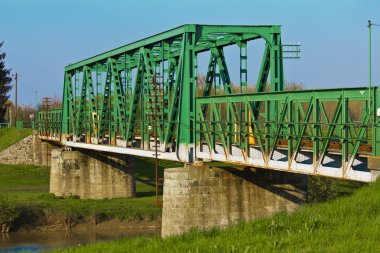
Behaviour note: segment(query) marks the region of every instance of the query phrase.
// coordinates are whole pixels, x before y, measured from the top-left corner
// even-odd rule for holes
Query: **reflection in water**
[[[159,229],[139,229],[137,230],[119,230],[83,231],[65,231],[43,232],[18,232],[6,234],[1,234],[0,247],[0,253],[28,252],[37,252],[43,250],[55,248],[60,248],[69,246],[82,245],[102,241],[106,241],[115,240],[123,238],[132,238],[138,236],[150,236],[159,235],[160,231]]]

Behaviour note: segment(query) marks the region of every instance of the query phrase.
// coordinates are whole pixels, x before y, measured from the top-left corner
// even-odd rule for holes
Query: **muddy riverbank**
[[[145,220],[125,220],[113,219],[102,221],[96,224],[89,217],[78,220],[75,225],[68,227],[64,220],[56,217],[56,219],[46,220],[40,220],[21,225],[14,229],[9,233],[0,233],[0,252],[38,252],[43,250],[90,244],[95,242],[116,240],[124,238],[132,238],[142,236],[147,237],[160,235],[161,225],[160,220],[153,220],[149,221]]]
[[[44,219],[39,219],[33,222],[22,224],[15,225],[8,234],[19,233],[35,232],[62,231],[73,231],[71,232],[91,230],[93,231],[114,230],[144,229],[150,229],[159,230],[161,227],[161,220],[121,220],[116,218],[97,222],[94,222],[93,218],[88,217],[86,218],[80,218],[76,220],[69,220],[64,218],[60,218],[48,220]]]
[[[81,224],[69,230],[56,230],[56,227],[45,227],[30,231],[21,231],[1,234],[0,243],[0,252],[21,252],[25,251],[30,252],[36,252],[44,250],[74,246],[84,245],[104,241],[109,241],[127,238],[159,236],[161,229],[154,224],[135,224],[135,227],[132,223],[126,224],[121,223],[117,224],[111,221],[109,222],[105,222],[96,226],[88,226],[84,224]]]

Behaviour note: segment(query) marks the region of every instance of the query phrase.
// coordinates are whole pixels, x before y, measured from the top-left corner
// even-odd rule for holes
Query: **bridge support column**
[[[34,131],[33,136],[33,144],[32,148],[34,165],[37,166],[46,166],[50,167],[51,165],[51,153],[53,149],[59,147],[55,145],[54,145],[48,141],[43,140],[39,139],[37,131]]]
[[[130,197],[135,196],[135,177],[134,172],[135,166],[133,157],[125,155],[99,152],[93,151],[65,151],[54,149],[52,155],[50,181],[50,192],[58,196],[78,196],[82,199],[102,199],[107,198]]]
[[[372,181],[374,181],[379,177],[380,173],[380,156],[369,156],[368,159],[368,168],[371,172]]]
[[[187,166],[181,168],[165,169],[164,180],[162,227],[162,237],[183,233],[193,228],[206,229],[214,227],[224,228],[229,225],[234,224],[242,220],[250,220],[259,217],[269,216],[281,211],[293,211],[306,200],[307,176],[268,170],[251,169],[245,170],[214,168],[210,168],[206,166]]]

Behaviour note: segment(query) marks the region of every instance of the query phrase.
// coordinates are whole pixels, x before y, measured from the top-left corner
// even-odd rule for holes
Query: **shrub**
[[[315,176],[311,176],[310,178],[309,176],[308,189],[308,201],[311,202],[322,202],[332,200],[338,197],[338,194],[335,188],[336,181],[335,180],[323,177]]]
[[[7,196],[8,195],[1,194],[0,197],[0,218],[1,232],[9,232],[11,226],[19,216],[19,212],[16,206],[14,201]]]

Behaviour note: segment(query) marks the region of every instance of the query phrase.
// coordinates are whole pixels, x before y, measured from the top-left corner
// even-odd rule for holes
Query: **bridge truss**
[[[188,163],[197,160],[213,160],[292,172],[323,175],[362,181],[371,181],[372,177],[367,167],[367,156],[377,156],[379,152],[377,118],[369,108],[379,108],[378,89],[355,88],[347,89],[285,91],[284,82],[280,26],[233,26],[185,25],[104,53],[65,67],[62,110],[39,112],[38,120],[41,138],[59,141],[67,146],[151,157],[157,141],[160,159],[169,159]],[[255,86],[251,88],[248,83],[248,75],[251,70],[248,66],[248,43],[261,39],[265,44]],[[230,74],[233,65],[227,60],[225,49],[235,45],[239,66],[238,73],[239,79],[238,84],[233,84]],[[207,55],[206,69],[199,70],[201,55]],[[203,82],[198,77],[199,73],[206,73]],[[47,118],[55,119],[54,124],[45,122]]]

